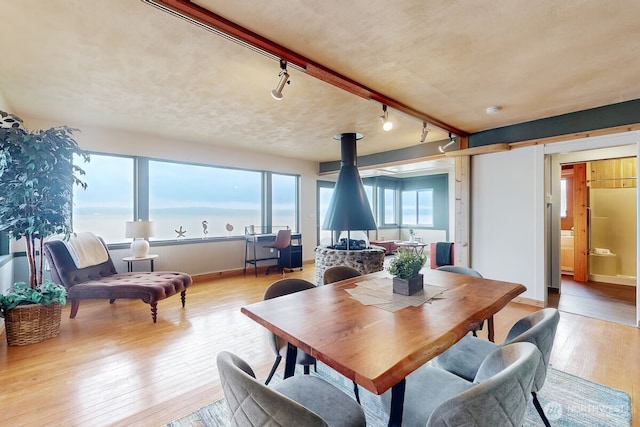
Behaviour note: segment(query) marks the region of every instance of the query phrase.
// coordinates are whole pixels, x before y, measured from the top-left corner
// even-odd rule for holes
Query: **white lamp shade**
[[[127,221],[126,224],[125,237],[130,238],[148,238],[153,236],[153,223],[150,221]]]

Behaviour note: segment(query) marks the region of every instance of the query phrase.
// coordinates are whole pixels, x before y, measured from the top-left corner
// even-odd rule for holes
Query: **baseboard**
[[[598,282],[629,286],[636,286],[636,278],[628,276],[615,276],[607,275],[589,274],[588,279],[590,281]]]
[[[245,274],[245,270],[242,268],[238,269],[229,270],[214,272],[210,272],[192,275],[192,279],[194,283],[202,282],[225,278],[239,276]],[[267,266],[259,266],[257,269],[257,274],[262,275],[266,274]],[[254,275],[254,266],[248,266],[246,270],[246,275]],[[315,260],[308,260],[303,262],[303,266],[310,264],[315,264]]]

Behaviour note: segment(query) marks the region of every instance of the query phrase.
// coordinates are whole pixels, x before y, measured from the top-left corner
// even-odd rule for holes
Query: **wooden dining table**
[[[424,284],[447,288],[440,297],[418,306],[411,306],[392,312],[370,305],[364,305],[345,291],[369,280],[393,280],[387,271],[382,271],[252,304],[241,308],[241,312],[288,342],[284,378],[293,375],[297,348],[305,352],[371,392],[379,395],[392,388],[389,426],[401,426],[406,376],[446,350],[508,304],[512,299],[527,289],[521,284],[468,276],[424,268]]]

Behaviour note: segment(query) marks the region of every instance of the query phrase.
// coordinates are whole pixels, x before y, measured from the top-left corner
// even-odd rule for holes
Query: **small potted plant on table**
[[[85,172],[73,163],[73,154],[78,155],[88,162],[89,156],[79,148],[72,136],[74,130],[67,127],[55,127],[47,130],[29,131],[22,126],[22,119],[0,110],[0,212],[0,231],[6,231],[12,239],[24,239],[29,273],[29,283],[17,283],[4,295],[0,295],[0,313],[5,319],[6,337],[9,345],[24,345],[42,341],[59,334],[61,307],[66,301],[66,289],[43,278],[43,242],[46,237],[56,234],[70,235],[71,231],[71,214],[72,188],[75,183],[86,189],[86,184],[77,177]]]
[[[422,255],[411,249],[400,249],[391,261],[388,269],[389,273],[393,275],[393,292],[404,295],[412,295],[423,289],[423,275],[419,273],[426,261],[426,256]]]

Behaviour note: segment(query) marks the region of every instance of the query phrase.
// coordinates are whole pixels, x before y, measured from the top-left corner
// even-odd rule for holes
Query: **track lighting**
[[[393,124],[388,118],[387,105],[383,105],[383,113],[380,117],[381,120],[383,124],[383,129],[384,131],[388,131],[392,130],[393,126]]]
[[[449,136],[450,140],[447,144],[443,146],[439,146],[439,151],[442,153],[444,153],[447,147],[448,147],[455,143],[455,141],[453,137],[452,136],[451,132],[449,132]]]
[[[286,68],[287,66],[287,61],[280,59],[280,64],[281,70],[279,74],[280,80],[276,89],[272,90],[271,93],[272,97],[277,100],[281,100],[283,97],[282,91],[285,85],[286,84],[290,84],[289,75]]]
[[[427,122],[424,122],[423,120],[423,126],[421,135],[420,139],[420,143],[424,143],[429,132],[429,130],[427,127]]]

